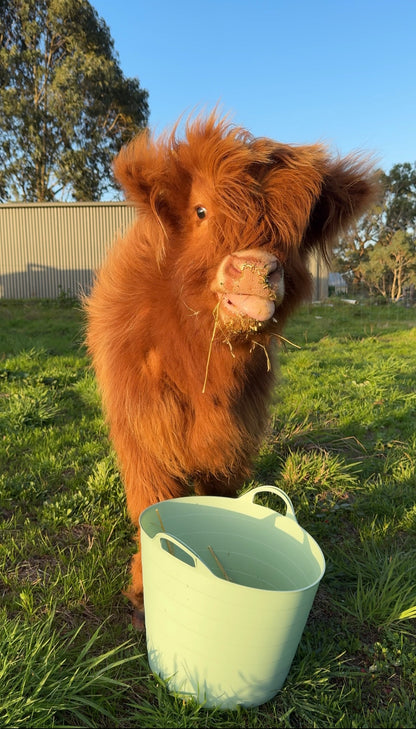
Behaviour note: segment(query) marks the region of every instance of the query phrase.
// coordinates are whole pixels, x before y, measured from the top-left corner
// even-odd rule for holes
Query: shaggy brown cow
[[[311,296],[312,284],[308,266],[309,254],[315,250],[327,257],[334,239],[370,203],[375,189],[370,164],[356,157],[332,158],[323,145],[289,146],[264,138],[255,138],[212,113],[207,119],[199,118],[187,124],[184,141],[177,140],[176,133],[154,140],[146,131],[121,150],[115,162],[115,176],[138,209],[137,221],[122,239],[118,240],[99,273],[87,304],[88,326],[87,338],[126,492],[129,515],[136,526],[142,510],[156,501],[195,493],[233,496],[249,475],[252,463],[266,426],[269,396],[273,385],[272,349],[289,315],[301,301]],[[143,604],[140,554],[136,554],[132,563],[132,582],[128,596],[139,609]]]

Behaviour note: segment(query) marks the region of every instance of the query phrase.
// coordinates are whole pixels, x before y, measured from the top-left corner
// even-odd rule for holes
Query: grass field
[[[341,304],[304,306],[287,328],[286,337],[301,349],[288,345],[280,352],[281,376],[272,408],[270,429],[256,463],[253,485],[276,483],[291,495],[299,523],[317,539],[325,555],[327,568],[285,686],[272,701],[256,709],[227,712],[208,710],[168,694],[160,680],[149,672],[144,638],[131,627],[128,603],[121,593],[128,579],[128,563],[135,549],[125,509],[123,491],[108,442],[95,385],[82,344],[82,313],[70,302],[0,302],[0,506],[2,535],[0,542],[0,726],[13,727],[416,727],[416,308]]]

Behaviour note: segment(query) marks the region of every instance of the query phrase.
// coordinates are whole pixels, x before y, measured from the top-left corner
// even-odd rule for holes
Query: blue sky
[[[180,115],[212,108],[218,101],[222,111],[229,113],[232,121],[247,128],[256,136],[267,136],[286,143],[325,142],[342,154],[358,149],[370,150],[387,172],[396,162],[416,162],[416,0],[207,0],[200,2],[185,0],[90,0],[98,13],[108,23],[124,75],[139,78],[142,87],[149,91],[150,125],[160,132],[173,124]]]

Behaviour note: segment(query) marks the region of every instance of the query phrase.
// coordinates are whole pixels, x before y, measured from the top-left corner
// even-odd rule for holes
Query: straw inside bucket
[[[167,502],[170,508],[165,510],[162,522],[167,535],[163,546],[178,559],[188,564],[193,564],[187,553],[176,546],[173,551],[168,534],[174,535],[190,548],[215,576],[246,587],[269,590],[299,590],[304,589],[320,579],[321,569],[317,556],[320,551],[313,539],[297,524],[273,512],[259,524],[257,520],[245,514],[231,512],[215,507],[200,504]],[[146,522],[146,530],[150,537],[160,532],[162,502],[158,508],[158,514]]]

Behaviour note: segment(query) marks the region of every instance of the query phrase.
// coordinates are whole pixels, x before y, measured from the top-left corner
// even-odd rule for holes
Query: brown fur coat
[[[332,158],[323,145],[287,146],[268,139],[254,138],[213,115],[188,123],[184,140],[178,141],[175,133],[155,140],[145,131],[118,154],[114,173],[138,211],[136,222],[123,238],[117,241],[99,273],[87,304],[88,326],[87,340],[126,491],[129,514],[135,525],[142,510],[154,502],[190,493],[233,495],[247,477],[266,425],[270,392],[273,385],[272,346],[281,333],[286,320],[300,302],[310,297],[312,284],[307,260],[314,249],[327,257],[334,241],[343,229],[365,210],[375,192],[370,165],[356,157]],[[142,606],[142,582],[140,558],[137,554],[132,563],[132,584],[129,595],[135,605]]]

